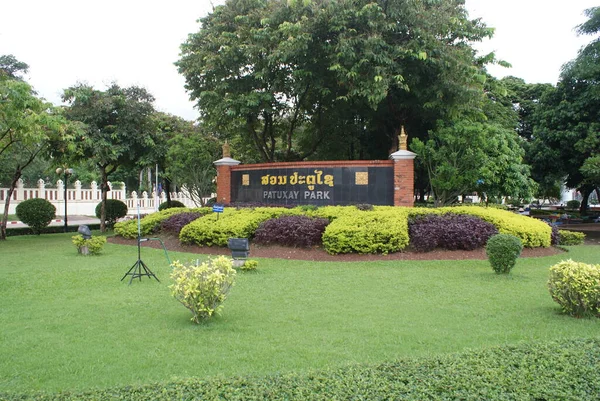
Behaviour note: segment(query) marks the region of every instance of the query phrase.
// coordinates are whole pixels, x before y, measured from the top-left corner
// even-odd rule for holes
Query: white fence
[[[57,215],[63,215],[65,210],[65,188],[62,180],[58,180],[55,188],[45,188],[46,184],[42,179],[38,180],[38,188],[25,188],[22,180],[20,179],[12,196],[9,208],[9,214],[15,214],[16,206],[22,201],[33,198],[42,198],[47,200],[55,206]],[[81,181],[76,181],[73,188],[66,188],[67,215],[74,215],[95,216],[96,205],[101,201],[101,191],[96,181],[92,182],[89,189],[82,188]],[[140,197],[134,190],[127,198],[126,189],[124,185],[118,189],[113,187],[109,181],[110,190],[107,195],[108,199],[115,199],[120,200],[127,204],[129,216],[137,214],[138,202],[141,214],[151,213],[157,210],[159,204],[166,201],[166,195],[164,191],[157,197],[154,191],[150,194],[143,192]],[[189,207],[195,207],[194,202],[182,192],[172,192],[170,200],[176,200]],[[9,192],[9,188],[0,188],[0,210],[4,212],[4,205]]]

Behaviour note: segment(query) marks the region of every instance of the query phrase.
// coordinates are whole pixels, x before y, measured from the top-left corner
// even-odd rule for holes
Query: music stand
[[[159,283],[160,281],[152,271],[146,265],[141,258],[141,242],[148,241],[148,238],[141,238],[140,210],[139,203],[138,199],[137,208],[137,213],[138,233],[137,238],[138,256],[137,260],[123,277],[121,280],[122,282],[129,274],[131,277],[129,284],[131,284],[134,278],[139,278],[140,282],[143,276],[146,276],[150,278],[154,277]]]

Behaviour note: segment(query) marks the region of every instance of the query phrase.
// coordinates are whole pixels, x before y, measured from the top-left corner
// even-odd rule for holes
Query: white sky
[[[212,8],[210,0],[173,0],[169,2],[126,0],[83,1],[79,0],[22,0],[4,2],[0,16],[0,55],[12,54],[19,60],[29,64],[30,70],[27,78],[41,96],[59,105],[62,90],[80,81],[93,85],[98,89],[103,89],[113,81],[122,86],[136,85],[145,87],[155,96],[157,109],[192,120],[197,118],[198,114],[184,89],[184,81],[173,64],[179,57],[179,47],[190,33],[198,32],[197,18],[207,14]],[[495,76],[515,75],[530,83],[545,82],[556,83],[562,64],[574,58],[581,47],[590,41],[591,37],[577,37],[573,28],[586,20],[582,10],[600,5],[599,0],[465,0],[471,18],[481,17],[489,26],[496,28],[495,38],[476,47],[484,51],[496,51],[498,58],[511,62],[513,69],[494,67],[489,69]],[[211,0],[214,5],[223,4],[225,0]]]

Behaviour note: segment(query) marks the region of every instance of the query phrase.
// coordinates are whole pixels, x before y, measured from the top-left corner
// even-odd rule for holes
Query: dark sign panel
[[[281,168],[257,170],[240,170],[232,171],[231,180],[232,202],[255,202],[282,205],[343,205],[365,203],[376,205],[393,205],[393,167],[341,167],[323,168],[314,167],[310,168]]]

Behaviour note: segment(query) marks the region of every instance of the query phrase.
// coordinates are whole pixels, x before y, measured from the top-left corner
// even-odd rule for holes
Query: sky
[[[61,104],[60,97],[63,90],[81,81],[102,90],[113,81],[123,87],[134,85],[145,87],[156,99],[155,105],[158,110],[193,120],[198,119],[198,113],[185,90],[183,77],[179,75],[173,63],[179,59],[180,46],[190,34],[199,31],[198,19],[211,11],[213,5],[223,4],[225,0],[173,0],[166,2],[139,0],[112,0],[94,1],[68,0],[22,0],[3,3],[0,18],[0,55],[11,54],[31,67],[26,79],[40,95],[55,104]],[[488,26],[496,28],[494,38],[474,46],[482,52],[495,51],[498,58],[513,64],[511,69],[493,66],[488,70],[499,78],[508,75],[520,77],[529,83],[557,83],[562,64],[576,57],[578,50],[593,38],[584,36],[578,38],[574,28],[586,20],[583,10],[600,5],[599,0],[465,0],[470,18],[481,18]]]

